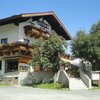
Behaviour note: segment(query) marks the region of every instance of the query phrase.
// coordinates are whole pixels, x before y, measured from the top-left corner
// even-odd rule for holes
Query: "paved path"
[[[40,89],[28,87],[14,86],[6,86],[8,87],[4,86],[6,87],[0,87],[0,100],[99,100],[100,98],[100,90],[80,90],[74,91],[76,90],[72,91],[60,90],[56,90]]]

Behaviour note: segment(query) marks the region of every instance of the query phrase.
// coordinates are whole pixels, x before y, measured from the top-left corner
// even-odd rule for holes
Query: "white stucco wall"
[[[19,31],[19,27],[13,24],[9,24],[1,26],[0,27],[0,42],[1,44],[1,39],[6,38],[8,38],[8,43],[9,43],[13,42],[18,41],[19,37],[18,35]]]
[[[15,24],[9,24],[1,26],[0,27],[0,42],[1,44],[1,39],[6,38],[8,38],[8,43],[14,42],[17,41],[23,41],[23,39],[27,39],[30,40],[30,44],[32,40],[33,39],[28,36],[25,36],[24,30],[24,26],[29,25],[29,21],[32,21],[31,17],[29,20],[21,23],[19,23],[19,26],[13,25]]]
[[[30,45],[32,42],[32,38],[28,37],[30,36],[25,36],[24,30],[24,26],[25,26],[29,25],[29,21],[32,21],[32,18],[31,18],[27,21],[23,22],[19,24],[19,39],[21,42],[24,38],[30,40]]]
[[[30,37],[25,35],[24,30],[24,26],[25,26],[29,25],[29,21],[33,22],[32,21],[32,18],[30,18],[30,19],[24,22],[19,23],[19,26],[17,26],[12,23],[13,24],[9,24],[1,26],[0,27],[0,42],[1,44],[1,39],[8,38],[8,43],[19,41],[23,41],[24,43],[24,39],[26,39],[30,40],[30,45],[34,39],[35,38],[30,38]]]

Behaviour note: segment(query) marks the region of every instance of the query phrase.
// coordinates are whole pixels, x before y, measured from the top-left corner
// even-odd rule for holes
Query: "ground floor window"
[[[13,72],[18,71],[18,60],[6,60],[6,70],[4,71],[9,72]]]

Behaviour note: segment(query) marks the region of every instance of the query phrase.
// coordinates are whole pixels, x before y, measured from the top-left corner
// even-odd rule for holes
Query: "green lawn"
[[[10,84],[6,84],[0,83],[0,86],[13,86]]]
[[[93,86],[92,90],[100,90],[100,85],[98,86]]]
[[[41,84],[33,85],[34,89],[35,87],[38,88],[51,89],[64,89],[64,85],[57,83],[44,83],[46,84]],[[66,89],[66,88],[65,87],[65,89]]]

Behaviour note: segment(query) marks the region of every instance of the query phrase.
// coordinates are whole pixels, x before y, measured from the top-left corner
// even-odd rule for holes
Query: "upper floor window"
[[[44,21],[39,21],[38,19],[37,24],[44,28],[49,29],[49,25],[43,22]]]
[[[25,44],[29,44],[30,42],[28,39],[24,39],[24,42]]]
[[[8,39],[7,38],[3,38],[2,40],[1,38],[1,44],[7,44],[8,43]]]

